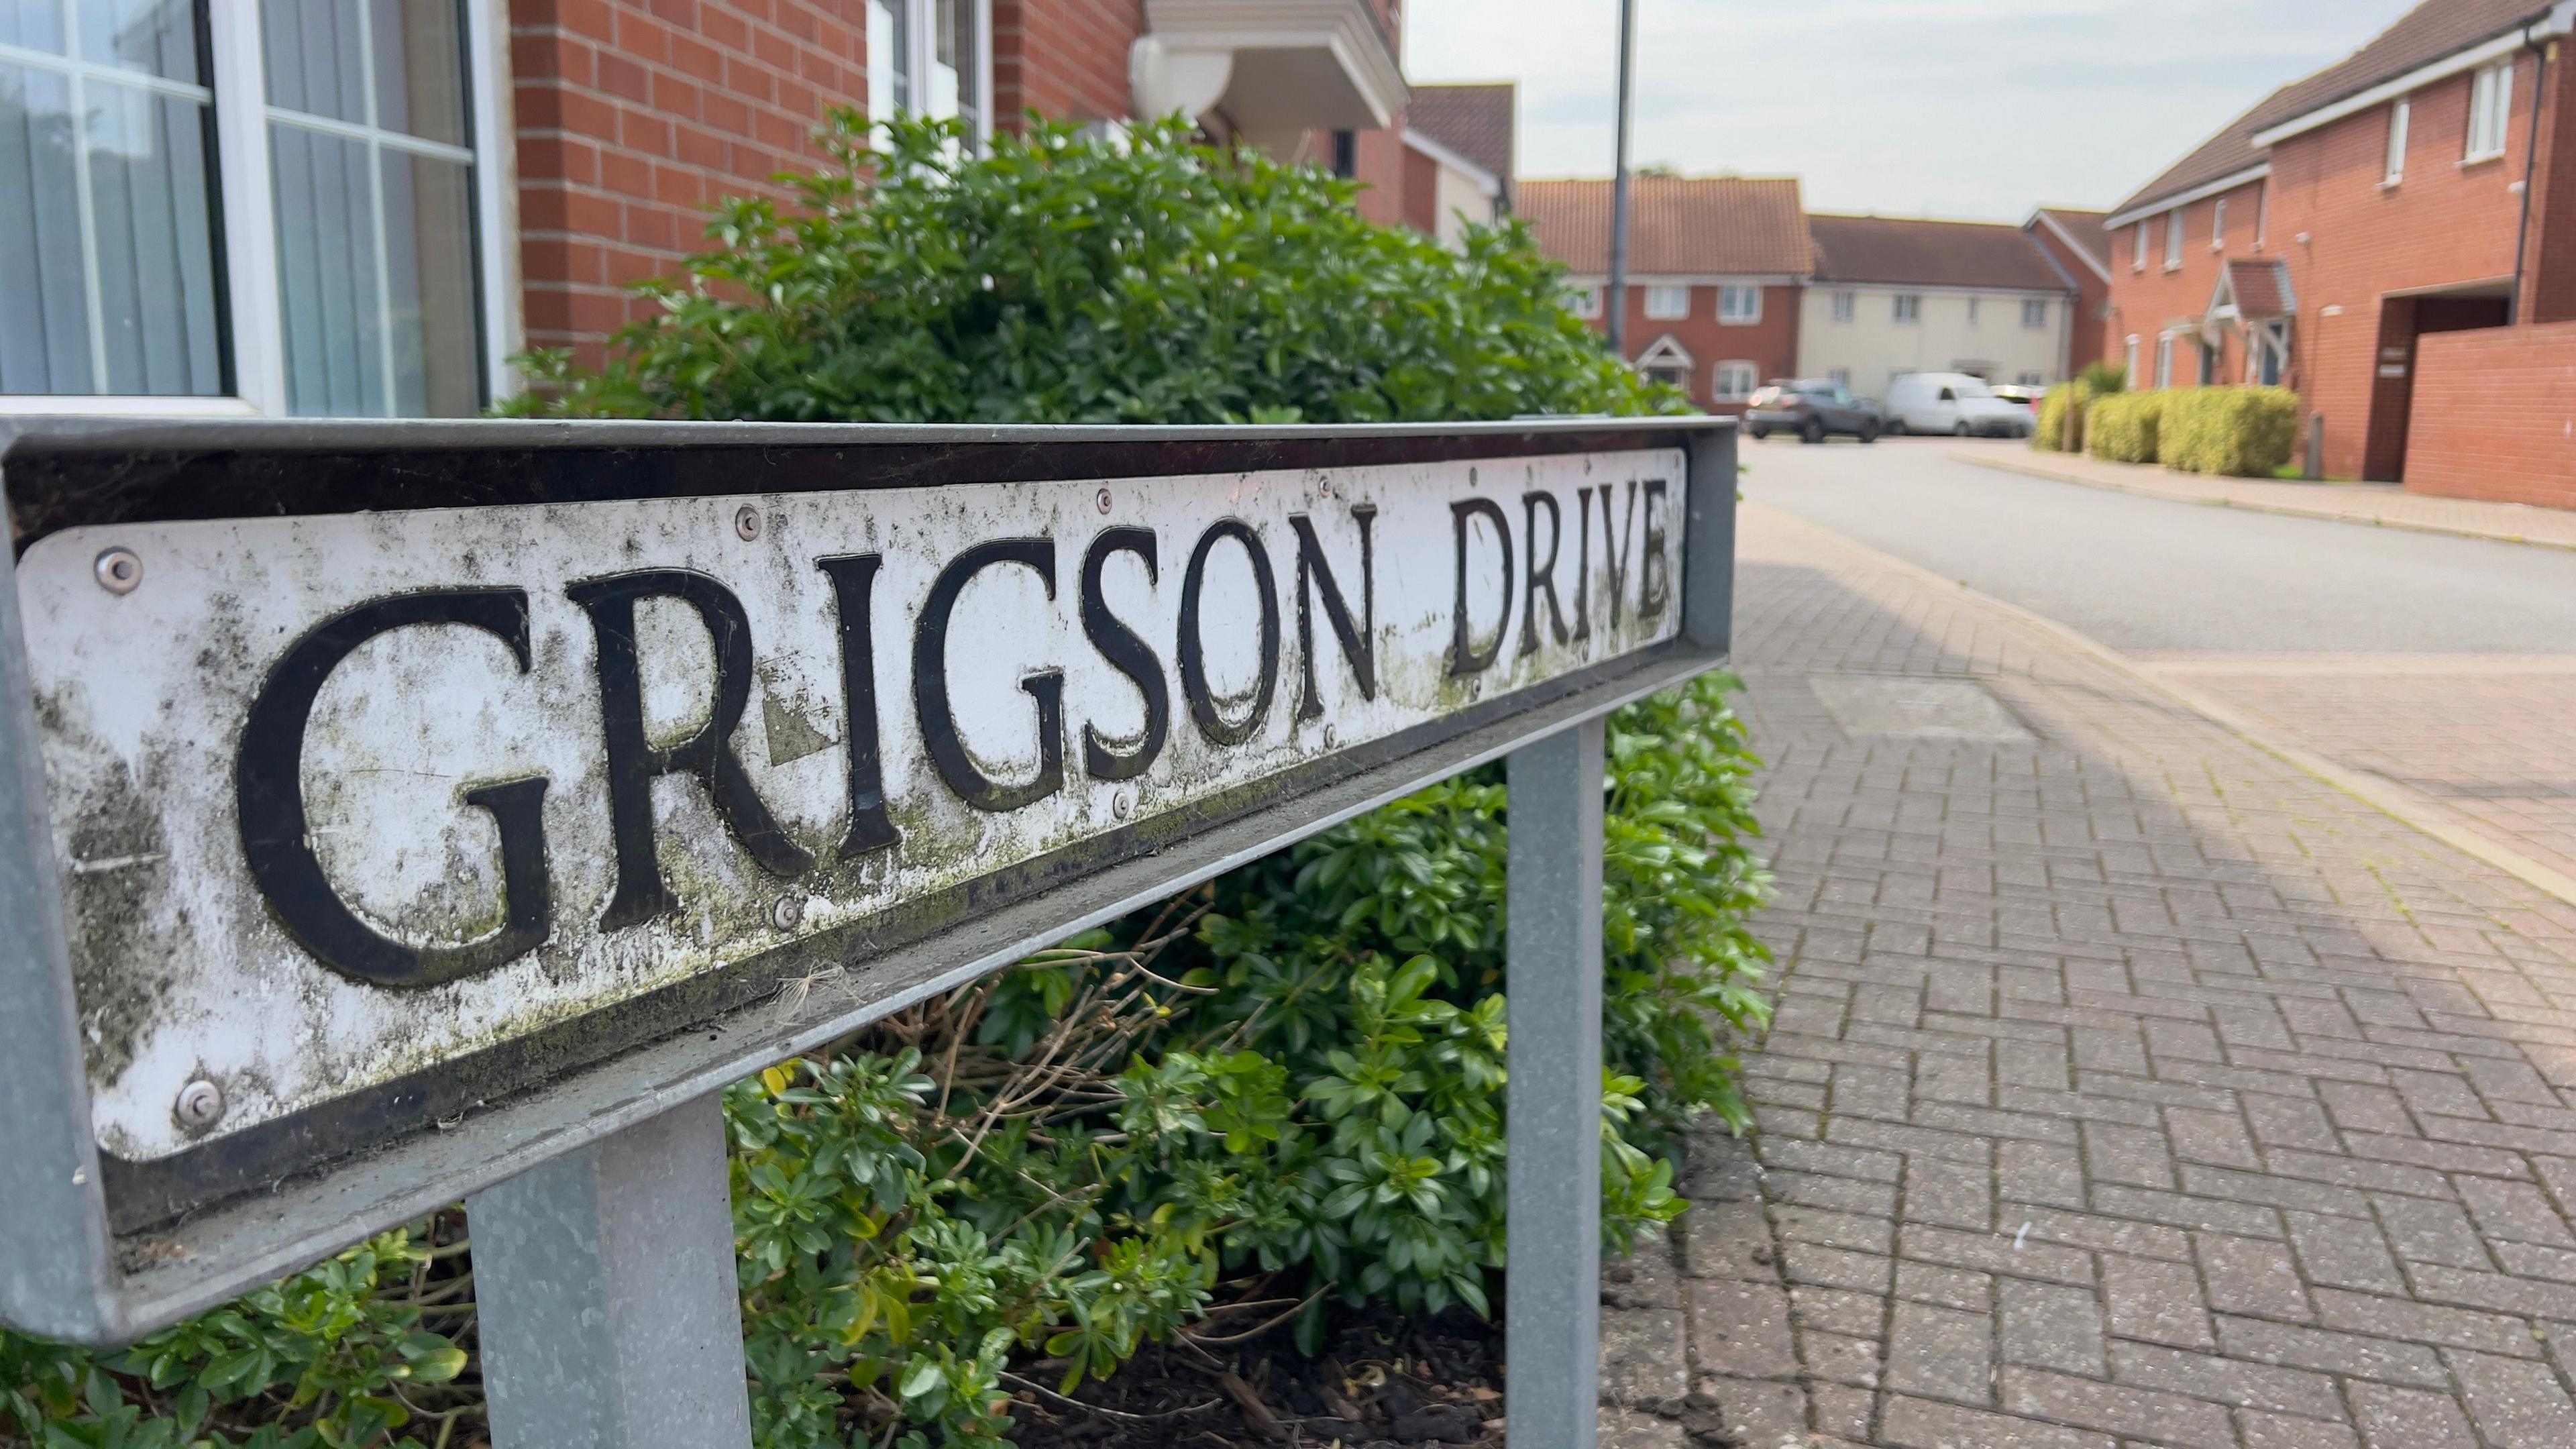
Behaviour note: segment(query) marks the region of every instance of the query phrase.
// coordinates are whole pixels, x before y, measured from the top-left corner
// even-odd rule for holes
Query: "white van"
[[[1925,372],[1902,375],[1892,380],[1886,405],[1887,432],[1991,436],[2029,437],[2034,425],[2032,412],[1996,396],[1986,382],[1968,373]]]

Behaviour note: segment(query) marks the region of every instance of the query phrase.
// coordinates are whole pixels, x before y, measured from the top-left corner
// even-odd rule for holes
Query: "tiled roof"
[[[2227,265],[2228,284],[2239,314],[2250,319],[2286,316],[2295,312],[2295,300],[2286,262],[2278,258],[2230,260]]]
[[[2253,135],[2512,30],[2548,12],[2540,0],[2426,0],[2345,59],[2279,89],[2113,209],[2123,213],[2249,168],[2265,159],[2265,151],[2253,143]]]
[[[1406,125],[1492,174],[1510,196],[1516,157],[1516,84],[1508,82],[1496,84],[1414,85]]]
[[[2014,225],[1821,214],[1807,218],[1816,257],[1815,280],[2049,291],[2066,291],[2068,281],[2028,234]]]
[[[2040,214],[2055,222],[2058,228],[2105,270],[2111,265],[2113,253],[2112,235],[2104,224],[2110,213],[2090,210],[2044,207],[2038,209]]]
[[[1811,248],[1796,178],[1691,178],[1640,176],[1632,178],[1632,214],[1629,268],[1632,275],[1808,275],[1812,269]],[[1542,250],[1579,275],[1607,273],[1611,220],[1611,183],[1606,180],[1523,181],[1517,188],[1516,211],[1531,222]]]

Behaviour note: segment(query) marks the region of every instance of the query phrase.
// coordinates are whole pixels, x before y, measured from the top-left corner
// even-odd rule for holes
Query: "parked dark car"
[[[1820,444],[1833,434],[1851,435],[1864,444],[1875,442],[1884,429],[1884,417],[1875,401],[1854,396],[1847,388],[1830,380],[1777,380],[1752,393],[1744,419],[1745,430],[1758,440],[1773,432],[1794,433],[1805,443]]]

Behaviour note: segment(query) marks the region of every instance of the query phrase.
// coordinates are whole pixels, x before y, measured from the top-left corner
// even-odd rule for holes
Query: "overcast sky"
[[[2417,0],[1639,0],[1634,158],[1699,174],[1799,174],[1810,209],[2019,222],[2035,204],[2105,207],[2126,195],[2274,87],[2346,54],[2413,6]],[[1408,75],[1417,82],[1516,79],[1520,84],[1520,170],[1525,177],[1610,174],[1618,0],[1410,0],[1404,9]]]

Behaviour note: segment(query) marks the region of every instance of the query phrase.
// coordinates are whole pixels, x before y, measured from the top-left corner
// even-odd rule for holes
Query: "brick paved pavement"
[[[1738,632],[1782,897],[1763,924],[1782,957],[1775,1028],[1750,1065],[1762,1130],[1749,1148],[1717,1136],[1696,1145],[1687,1214],[1669,1246],[1612,1270],[1605,1285],[1605,1443],[1625,1449],[1723,1442],[1719,1422],[1749,1449],[1838,1444],[1985,1449],[2569,1447],[2576,1430],[2576,911],[2329,788],[2020,618],[1758,506],[1746,510]],[[1940,681],[1992,697],[2033,735],[2019,740],[1848,735],[1825,705],[1856,687],[1814,676],[1903,676],[1918,707],[1937,707]]]

